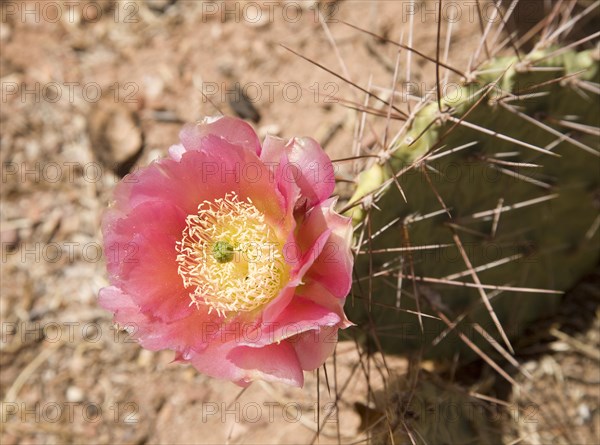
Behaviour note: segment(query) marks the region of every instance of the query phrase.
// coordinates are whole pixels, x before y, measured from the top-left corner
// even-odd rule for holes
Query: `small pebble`
[[[10,38],[11,34],[11,28],[9,24],[5,23],[0,23],[0,41],[6,41]]]
[[[582,424],[586,422],[590,419],[591,415],[589,407],[584,403],[583,403],[578,406],[577,410],[579,417],[582,421]]]
[[[80,402],[84,400],[84,395],[83,391],[79,388],[75,386],[69,386],[66,392],[66,397],[69,402]]]

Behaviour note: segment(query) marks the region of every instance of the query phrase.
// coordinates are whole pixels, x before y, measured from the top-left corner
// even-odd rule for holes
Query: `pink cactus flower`
[[[111,286],[103,288],[99,295],[100,305],[114,313],[114,321],[130,329],[141,345],[150,350],[175,350],[177,360],[191,363],[200,372],[245,386],[257,379],[303,386],[303,372],[319,368],[336,347],[338,330],[351,325],[344,313],[343,306],[351,285],[352,256],[350,248],[352,232],[351,222],[334,211],[335,199],[330,198],[334,188],[333,165],[317,142],[310,138],[294,138],[287,142],[268,136],[262,146],[252,128],[242,120],[226,117],[205,119],[201,124],[185,126],[180,134],[181,143],[169,149],[170,158],[162,159],[124,178],[115,189],[114,202],[105,214],[102,223],[106,259]]]

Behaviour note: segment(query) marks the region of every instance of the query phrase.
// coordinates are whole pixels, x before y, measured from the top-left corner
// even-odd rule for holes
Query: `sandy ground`
[[[95,296],[107,282],[98,225],[114,186],[124,174],[161,156],[176,141],[181,124],[219,113],[237,113],[252,121],[260,135],[310,135],[321,141],[331,158],[349,157],[357,148],[353,138],[359,114],[335,102],[337,97],[362,104],[364,94],[332,74],[287,51],[286,46],[365,88],[390,88],[398,51],[341,23],[347,21],[394,40],[404,38],[411,15],[407,13],[406,2],[380,1],[321,2],[319,10],[313,1],[265,2],[135,1],[99,2],[3,2],[0,40],[2,200],[1,215],[2,270],[1,347],[2,444],[55,443],[350,443],[363,437],[355,402],[366,402],[370,389],[381,389],[381,357],[367,362],[352,343],[339,344],[335,359],[327,362],[328,375],[308,375],[304,390],[257,382],[243,392],[235,385],[207,378],[188,366],[171,363],[173,353],[145,351],[112,325],[110,314],[98,307]],[[478,41],[478,25],[467,4],[454,25],[451,61],[464,67]],[[433,56],[436,32],[434,8],[420,3],[413,16],[415,28],[412,45]],[[415,56],[410,75],[421,91],[433,88],[433,67]],[[401,374],[407,368],[407,360],[388,358],[387,365]],[[342,163],[337,177],[351,177],[355,173]],[[375,140],[378,133],[372,128],[363,139]],[[406,66],[399,71],[399,79],[406,79]],[[348,194],[342,183],[337,192]]]

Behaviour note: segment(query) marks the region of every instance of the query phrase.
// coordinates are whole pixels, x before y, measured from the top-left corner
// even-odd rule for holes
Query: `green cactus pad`
[[[600,179],[599,137],[595,134],[600,123],[597,97],[578,88],[577,81],[600,82],[598,51],[568,51],[551,58],[552,49],[527,55],[521,62],[515,58],[497,58],[480,69],[483,73],[441,100],[442,114],[436,101],[417,110],[406,133],[384,158],[388,161],[374,164],[360,176],[358,188],[350,202],[356,204],[349,213],[364,232],[357,261],[354,297],[347,305],[350,320],[365,327],[362,336],[377,349],[398,354],[421,348],[426,358],[474,357],[473,344],[489,354],[499,347],[508,349],[483,299],[487,297],[508,339],[520,335],[529,322],[555,314],[564,292],[598,262],[600,249],[599,211]],[[477,276],[472,275],[456,242],[460,243]],[[459,323],[446,336],[449,321]],[[488,287],[478,287],[477,280]]]

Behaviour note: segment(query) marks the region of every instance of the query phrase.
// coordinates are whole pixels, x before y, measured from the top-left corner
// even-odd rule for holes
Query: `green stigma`
[[[234,249],[232,245],[225,241],[218,241],[214,244],[213,251],[213,256],[217,262],[222,263],[226,263],[232,261],[234,256]]]

